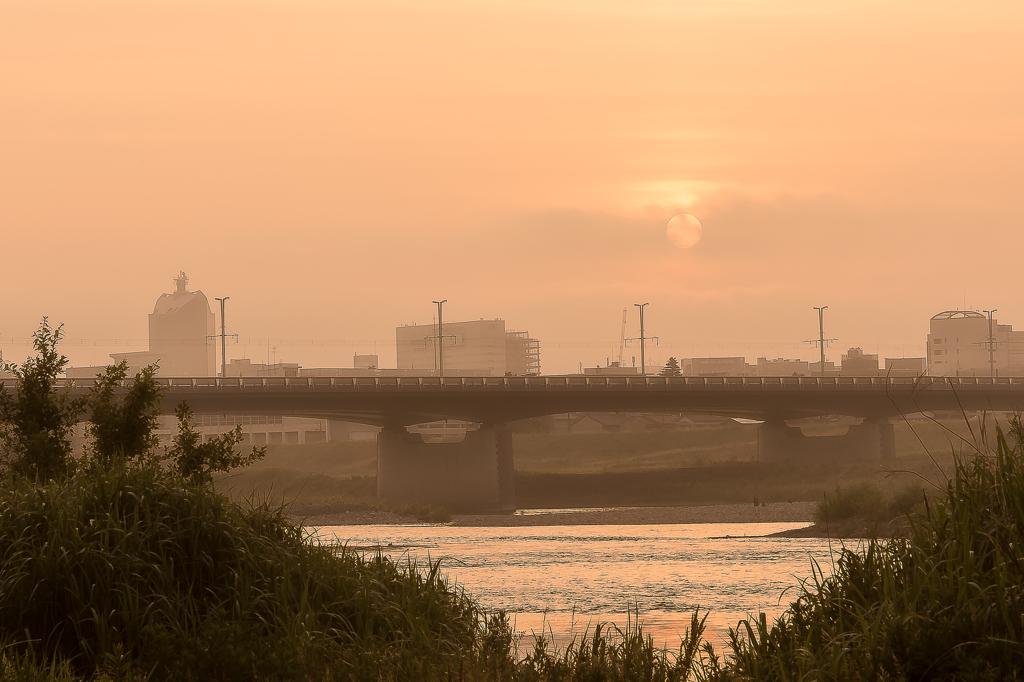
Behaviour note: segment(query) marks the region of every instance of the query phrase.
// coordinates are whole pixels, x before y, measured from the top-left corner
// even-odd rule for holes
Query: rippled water
[[[381,545],[388,555],[420,561],[441,559],[444,572],[488,608],[508,610],[521,632],[550,630],[562,644],[571,631],[579,632],[590,623],[612,622],[624,627],[629,609],[638,608],[644,626],[659,645],[677,646],[694,607],[711,608],[709,636],[720,645],[727,629],[751,614],[763,612],[774,618],[797,594],[798,581],[811,577],[813,559],[827,575],[832,571],[829,546],[826,540],[756,537],[807,524],[763,523],[759,524],[696,524],[635,526],[453,527],[436,525],[323,527],[316,530],[321,541],[360,547]]]

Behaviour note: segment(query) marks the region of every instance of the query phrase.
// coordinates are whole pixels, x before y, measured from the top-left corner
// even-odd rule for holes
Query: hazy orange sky
[[[180,269],[209,297],[228,296],[228,330],[241,336],[229,357],[274,358],[310,366],[351,366],[353,352],[379,352],[382,366],[394,366],[394,326],[433,321],[432,299],[447,298],[446,320],[500,317],[541,340],[544,372],[572,371],[616,355],[622,308],[630,308],[629,335],[639,331],[633,303],[648,301],[647,332],[661,337],[648,358],[732,355],[815,358],[816,305],[825,305],[830,360],[854,345],[885,356],[923,356],[929,316],[953,308],[998,308],[998,320],[1024,329],[1021,264],[1024,247],[1024,3],[1013,2],[832,2],[816,1],[510,2],[146,1],[0,3],[0,231],[4,248],[0,343],[5,359],[21,360],[41,315],[66,325],[65,352],[75,365],[105,363],[107,352],[146,348],[147,315]],[[667,241],[665,223],[681,210],[695,214],[705,225],[701,243],[684,251]]]

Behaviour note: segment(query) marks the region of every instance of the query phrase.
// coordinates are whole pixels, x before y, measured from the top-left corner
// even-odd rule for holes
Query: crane
[[[620,342],[617,361],[620,368],[622,365],[623,352],[625,343],[625,338],[627,319],[627,309],[623,309],[620,337]]]

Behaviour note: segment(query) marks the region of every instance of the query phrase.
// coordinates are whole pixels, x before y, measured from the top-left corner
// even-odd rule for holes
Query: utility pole
[[[214,338],[218,335],[221,339],[221,378],[226,377],[226,340],[225,309],[225,303],[230,297],[216,298],[214,299],[220,302],[221,318],[221,333],[207,338]],[[237,339],[237,333],[232,335]]]
[[[829,306],[825,306],[821,307],[815,307],[819,315],[819,338],[820,360],[820,366],[821,376],[825,377],[825,364],[823,324],[823,311]]]
[[[647,337],[645,333],[644,318],[644,307],[650,304],[646,302],[641,304],[633,304],[640,309],[640,335],[639,339],[631,338],[624,340],[627,341],[639,340],[641,347],[641,374],[645,376],[646,374],[645,357],[645,344],[648,339],[652,340],[657,344],[658,340],[658,336]]]
[[[618,364],[621,368],[624,347],[625,343],[625,338],[627,319],[627,309],[623,309],[620,336],[620,342],[617,359]]]
[[[824,352],[826,345],[837,339],[832,338],[830,339],[825,339],[823,331],[823,311],[829,307],[825,306],[813,308],[818,311],[819,321],[819,337],[817,340],[807,341],[805,342],[818,345],[820,352],[820,376],[825,377],[825,354]]]
[[[988,329],[989,333],[988,340],[989,359],[990,369],[990,377],[995,377],[995,360],[994,356],[995,346],[993,323],[993,315],[998,309],[984,310],[983,312],[987,313],[988,319]]]
[[[442,305],[447,302],[447,298],[440,301],[434,300],[433,302],[438,306],[437,331],[437,347],[438,367],[439,377],[444,377],[443,350],[442,314]]]
[[[643,315],[644,317],[644,308],[649,304],[646,302],[642,304],[633,304],[639,308],[640,330],[641,358],[641,372],[642,376],[646,376],[645,353],[645,333]]]

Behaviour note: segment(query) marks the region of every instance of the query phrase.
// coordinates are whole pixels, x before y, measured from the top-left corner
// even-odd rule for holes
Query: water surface
[[[441,559],[444,572],[487,608],[508,610],[520,632],[550,631],[561,644],[572,631],[579,632],[594,622],[611,622],[625,627],[629,610],[637,608],[645,628],[660,646],[676,647],[695,607],[710,608],[709,637],[720,646],[728,628],[749,615],[765,612],[770,618],[778,615],[797,594],[798,581],[811,577],[813,561],[828,575],[832,569],[828,540],[758,537],[807,524],[796,523],[747,524],[605,525],[510,527],[454,527],[441,525],[363,526],[320,527],[316,531],[320,541],[360,547],[382,546],[383,551],[395,558],[425,562]]]

